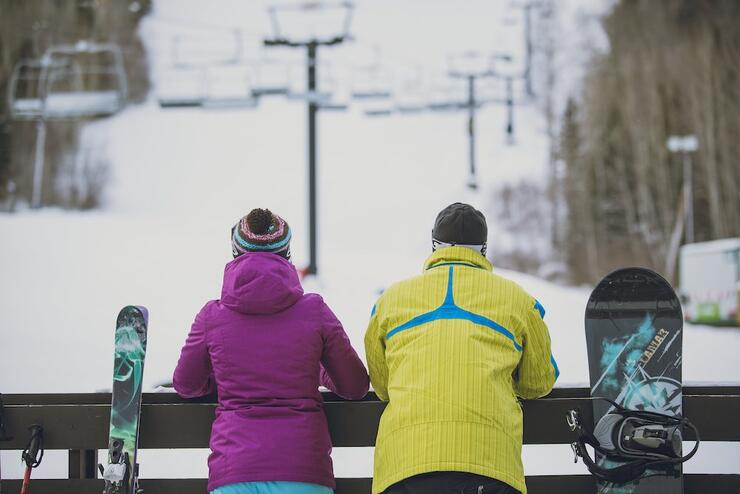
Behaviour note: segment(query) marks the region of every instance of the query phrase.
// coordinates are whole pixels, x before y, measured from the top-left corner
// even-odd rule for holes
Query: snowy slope
[[[4,332],[17,335],[0,348],[0,365],[7,371],[24,362],[30,348],[54,350],[64,348],[67,376],[57,376],[54,368],[30,382],[2,382],[3,391],[90,390],[108,387],[113,323],[118,307],[131,303],[148,305],[151,311],[151,331],[146,382],[166,377],[173,367],[187,328],[202,303],[219,295],[222,267],[230,258],[228,238],[231,225],[253,206],[270,207],[287,218],[296,232],[293,250],[297,266],[306,263],[305,165],[302,105],[269,101],[257,112],[206,113],[196,110],[162,112],[153,104],[130,109],[114,119],[94,124],[84,137],[105,140],[114,173],[105,211],[78,214],[53,210],[0,216],[2,291],[0,308],[5,316]],[[429,251],[429,232],[436,212],[455,199],[482,205],[485,192],[472,194],[465,189],[465,138],[459,117],[401,117],[384,121],[367,119],[358,114],[326,114],[321,117],[320,205],[320,277],[316,288],[323,293],[346,324],[354,343],[360,348],[368,311],[381,289],[392,281],[417,273]]]
[[[86,137],[105,140],[115,173],[105,211],[78,214],[53,210],[0,216],[2,291],[0,302],[5,337],[0,352],[0,387],[4,392],[87,391],[109,387],[113,323],[119,306],[132,303],[148,305],[152,313],[146,384],[169,377],[192,317],[206,300],[219,297],[222,268],[229,259],[228,231],[237,218],[254,206],[270,207],[287,217],[295,231],[294,260],[299,267],[307,262],[304,174],[303,107],[276,100],[253,112],[206,113],[196,110],[164,112],[151,104],[130,109],[114,119],[96,124]],[[368,312],[380,290],[395,280],[418,273],[429,250],[429,233],[436,212],[454,199],[485,205],[487,189],[474,194],[465,189],[465,137],[457,116],[420,116],[373,120],[354,113],[321,115],[320,132],[320,279],[311,287],[322,293],[344,322],[355,345],[360,349]],[[587,383],[582,317],[588,290],[561,287],[527,276],[506,272],[546,305],[553,338],[553,349],[562,369],[561,384]],[[740,369],[731,353],[739,341],[737,329],[689,328],[686,333],[685,379],[690,382],[740,381]],[[22,368],[31,353],[66,362],[62,376],[57,366],[39,367],[36,380],[11,380],[13,369]],[[498,164],[481,158],[481,173],[493,181]],[[495,156],[495,140],[487,145]],[[495,224],[489,241],[496,242]]]

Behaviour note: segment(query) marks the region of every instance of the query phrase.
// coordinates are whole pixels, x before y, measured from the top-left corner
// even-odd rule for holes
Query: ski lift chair
[[[401,114],[418,114],[424,112],[427,108],[422,98],[420,97],[405,97],[399,100],[396,104],[396,111]]]
[[[510,97],[513,105],[520,105],[527,102],[525,82],[522,77],[502,77],[490,78],[480,81],[476,90],[477,101],[483,105],[491,103],[502,104],[506,104]]]
[[[473,50],[470,50],[452,54],[447,57],[447,63],[448,75],[455,78],[460,78],[464,79],[468,77],[473,76],[477,78],[493,76],[493,66],[495,59],[502,55],[497,55],[491,56],[487,54]]]
[[[392,93],[390,89],[384,85],[369,83],[358,85],[352,92],[352,98],[358,100],[367,100],[388,99],[392,97]]]
[[[415,114],[423,112],[428,109],[426,98],[420,87],[416,85],[415,81],[408,81],[396,92],[395,101],[395,109],[401,114]]]
[[[322,102],[317,106],[321,109],[327,111],[346,111],[349,109],[349,105],[346,101],[334,99],[333,95],[326,101]]]
[[[392,93],[389,81],[385,74],[382,73],[377,65],[372,65],[356,69],[354,74],[352,86],[351,97],[356,100],[366,101],[367,100],[387,100],[392,97]]]
[[[205,95],[202,106],[209,109],[232,109],[255,108],[259,100],[253,96],[250,70],[245,66],[223,66],[207,68],[205,80]]]
[[[347,111],[349,107],[349,102],[350,98],[348,89],[340,84],[337,78],[328,70],[320,74],[319,87],[321,91],[329,95],[326,99],[319,102],[318,107],[323,110],[332,111]]]
[[[352,2],[342,0],[338,1],[322,1],[311,0],[302,2],[288,2],[280,3],[270,6],[268,10],[273,29],[274,39],[285,41],[289,40],[295,46],[316,42],[323,44],[333,44],[350,38],[349,29],[354,11],[354,6]]]
[[[381,78],[371,76],[363,81],[353,83],[351,98],[360,104],[363,112],[366,116],[375,117],[389,116],[393,114],[395,109],[393,98],[394,94],[388,80]]]
[[[315,90],[309,91],[307,87],[307,82],[304,74],[305,68],[294,66],[289,69],[289,89],[286,95],[287,99],[292,100],[300,100],[308,102],[312,102],[319,104],[327,102],[332,97],[331,93],[323,82],[327,80],[327,64],[321,64],[318,68],[321,78]]]
[[[430,89],[427,106],[429,110],[436,112],[452,112],[461,110],[467,108],[468,104],[466,92],[464,87],[454,81],[440,83],[435,85]]]
[[[157,97],[160,107],[165,109],[170,108],[186,108],[199,107],[203,105],[206,91],[206,82],[205,71],[201,69],[179,69],[167,73],[158,79],[157,84]]]
[[[425,74],[420,66],[407,68],[406,74],[401,77],[396,83],[397,85],[394,90],[394,102],[395,110],[401,114],[417,114],[428,110],[427,101],[425,94],[428,83],[425,79]]]
[[[47,59],[25,59],[15,64],[9,80],[7,99],[11,118],[21,120],[31,120],[41,118],[44,113],[46,81],[54,71],[66,69],[65,65],[69,64],[68,60],[51,61]]]
[[[492,103],[505,104],[507,95],[506,81],[501,78],[498,77],[494,78],[489,78],[479,81],[476,87],[476,98],[479,102],[486,103]]]
[[[361,104],[362,111],[366,116],[373,117],[378,117],[389,116],[394,113],[393,94],[390,74],[381,68],[381,63],[377,61],[373,63],[355,68],[353,74],[351,92],[351,98]],[[379,57],[376,49],[376,58],[380,58]]]
[[[125,105],[127,93],[127,83],[122,52],[117,44],[80,41],[75,44],[56,45],[49,48],[43,56],[43,63],[51,66],[62,62],[62,68],[48,71],[48,78],[44,81],[45,87],[44,117],[50,119],[71,119],[112,115],[120,111]]]
[[[393,101],[389,100],[371,100],[364,102],[362,106],[364,115],[370,117],[385,117],[393,115],[395,111]]]
[[[290,92],[289,75],[289,69],[286,64],[277,60],[269,58],[265,58],[255,63],[254,69],[255,77],[252,88],[252,92],[255,97],[278,95],[285,96]]]
[[[308,102],[312,102],[319,104],[326,102],[332,97],[331,93],[323,89],[319,89],[312,91],[308,91],[305,87],[305,85],[301,86],[297,85],[291,85],[291,87],[286,95],[289,100],[302,100]]]
[[[364,110],[365,116],[372,117],[385,117],[393,115],[394,112],[392,108],[368,108]]]

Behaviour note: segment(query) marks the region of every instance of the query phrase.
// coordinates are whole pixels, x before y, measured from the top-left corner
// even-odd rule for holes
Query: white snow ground
[[[189,109],[162,111],[152,102],[126,110],[117,117],[90,124],[83,138],[92,147],[105,149],[112,164],[112,181],[104,210],[81,214],[51,209],[0,216],[0,392],[88,392],[109,388],[112,371],[113,328],[116,312],[125,304],[143,304],[151,309],[145,387],[170,377],[192,318],[205,301],[219,296],[222,266],[230,260],[229,229],[251,207],[268,207],[287,218],[294,230],[294,262],[300,266],[307,262],[305,106],[281,100],[266,100],[258,109],[214,112]],[[343,322],[359,354],[369,311],[380,291],[391,282],[418,273],[430,249],[429,232],[437,211],[457,199],[485,208],[496,184],[543,176],[547,143],[540,117],[533,108],[517,109],[517,146],[506,147],[503,136],[504,108],[486,107],[477,119],[479,172],[483,186],[476,194],[466,190],[467,144],[464,114],[426,115],[370,119],[357,112],[321,114],[319,123],[320,277],[306,286],[322,294]],[[561,368],[560,386],[585,385],[588,381],[582,318],[589,289],[562,287],[527,275],[498,270],[518,282],[546,306],[555,355]],[[740,383],[740,364],[736,357],[740,339],[740,329],[687,326],[684,337],[684,378],[687,383]],[[567,448],[525,447],[526,469],[531,474],[574,471]],[[734,472],[738,470],[740,451],[736,445],[709,444],[687,470]],[[336,452],[337,475],[366,475],[370,473],[369,447],[361,450]],[[38,476],[65,476],[67,465],[50,454]],[[170,476],[203,476],[202,452],[189,457],[187,472],[167,471]],[[4,475],[18,478],[21,473],[16,457],[3,452]],[[151,21],[143,29],[152,45],[164,23]],[[160,453],[144,451],[141,461],[149,463]],[[490,243],[496,243],[496,225],[491,224]],[[433,17],[442,29],[444,16]],[[341,50],[326,50],[329,59]],[[378,17],[380,10],[370,10],[367,15]]]
[[[195,110],[162,111],[152,104],[131,108],[112,120],[92,124],[85,137],[105,140],[114,168],[108,206],[101,212],[76,213],[50,209],[0,216],[3,336],[0,352],[0,381],[3,392],[91,391],[110,387],[112,328],[117,310],[124,304],[142,304],[150,307],[151,325],[145,385],[169,378],[191,319],[205,301],[219,296],[223,265],[230,260],[229,231],[233,223],[253,206],[269,207],[287,218],[295,231],[294,255],[297,266],[306,264],[305,161],[304,108],[284,101],[266,101],[258,110],[211,113]],[[360,350],[369,310],[380,291],[391,282],[418,273],[430,249],[429,233],[436,212],[455,199],[485,205],[493,184],[503,181],[497,170],[507,167],[510,180],[538,169],[543,139],[537,132],[535,115],[528,112],[533,124],[520,126],[522,147],[505,149],[496,130],[493,139],[481,140],[480,171],[485,188],[476,194],[466,190],[464,117],[452,115],[403,116],[374,121],[356,113],[321,115],[320,120],[320,277],[309,287],[322,293],[344,323],[356,347]],[[561,287],[524,274],[505,272],[544,304],[552,334],[553,350],[562,370],[559,385],[582,385],[588,382],[582,320],[588,289]],[[740,367],[735,356],[740,340],[738,329],[688,326],[685,335],[685,379],[687,383],[740,382]],[[13,371],[26,366],[31,355],[65,364],[36,366],[33,379],[15,379]],[[492,107],[481,112],[481,129],[495,129],[502,111]],[[490,243],[496,243],[495,225],[491,225]]]

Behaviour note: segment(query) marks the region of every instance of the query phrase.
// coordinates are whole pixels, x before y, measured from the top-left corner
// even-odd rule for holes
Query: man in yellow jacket
[[[551,353],[549,332],[543,320],[545,309],[517,284],[493,273],[491,263],[486,259],[487,225],[483,215],[468,204],[454,203],[439,213],[432,234],[433,253],[425,262],[423,274],[394,284],[385,291],[373,308],[365,339],[365,346],[371,382],[379,398],[388,402],[380,422],[375,451],[373,493],[400,494],[470,493],[510,494],[526,492],[521,456],[522,440],[522,411],[517,398],[532,399],[549,393],[559,373]]]

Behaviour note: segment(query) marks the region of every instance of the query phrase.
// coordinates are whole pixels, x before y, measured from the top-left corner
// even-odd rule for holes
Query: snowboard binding
[[[647,469],[658,470],[668,475],[677,474],[675,466],[685,462],[696,454],[700,442],[698,430],[687,418],[648,411],[630,410],[606,398],[597,398],[609,402],[613,408],[600,419],[592,432],[583,427],[578,410],[570,410],[565,418],[571,430],[578,436],[571,445],[576,463],[580,457],[591,473],[600,480],[616,484],[624,484],[640,478]],[[685,457],[681,455],[682,438],[681,430],[684,426],[692,429],[696,437],[696,445]],[[586,443],[610,461],[599,464],[591,458],[586,448]]]

